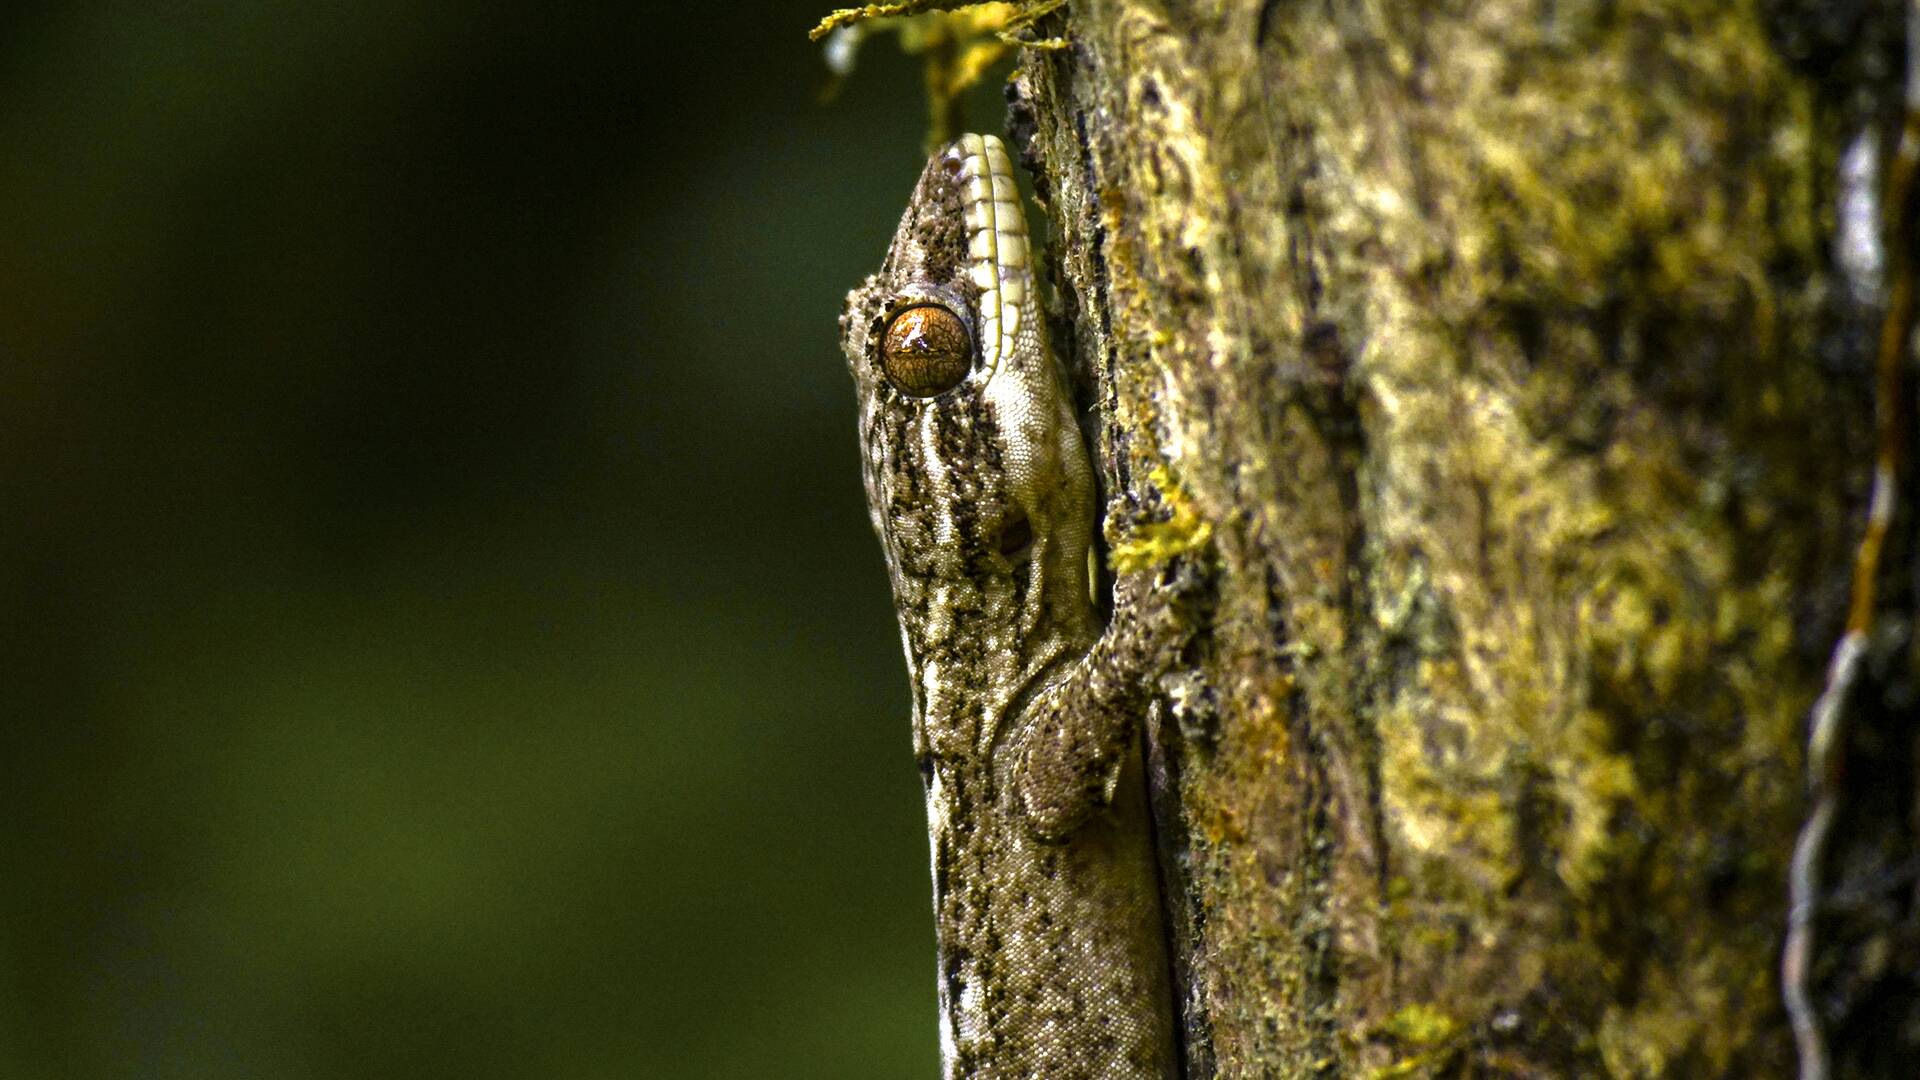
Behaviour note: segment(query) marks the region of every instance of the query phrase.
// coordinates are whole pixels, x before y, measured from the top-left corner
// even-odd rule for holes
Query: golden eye
[[[966,376],[970,367],[972,345],[967,329],[958,317],[944,307],[928,305],[910,308],[895,315],[887,327],[881,347],[881,363],[886,377],[901,393],[918,397],[931,397],[952,388]]]

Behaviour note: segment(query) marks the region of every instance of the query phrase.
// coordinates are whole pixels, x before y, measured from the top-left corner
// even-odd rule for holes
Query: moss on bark
[[[1782,58],[1758,6],[1698,0],[1390,6],[1079,0],[1037,28],[1072,47],[1026,54],[1013,86],[1013,129],[1049,210],[1061,305],[1056,332],[1098,408],[1097,448],[1109,488],[1156,507],[1171,483],[1189,523],[1210,529],[1221,601],[1180,721],[1158,729],[1178,769],[1196,953],[1195,1051],[1225,1075],[1781,1075],[1792,1058],[1774,979],[1788,856],[1801,813],[1799,727],[1845,607],[1846,562],[1872,451],[1867,371],[1849,357],[1819,362],[1834,325],[1828,260],[1839,128],[1812,85]]]

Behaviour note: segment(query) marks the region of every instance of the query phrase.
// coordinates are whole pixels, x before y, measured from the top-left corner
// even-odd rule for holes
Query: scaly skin
[[[1148,700],[1149,677],[1169,663],[1183,638],[1170,606],[1143,577],[1116,584],[1114,625],[1103,633],[1088,590],[1088,555],[1095,518],[1093,476],[1063,375],[1047,344],[1012,167],[998,138],[969,134],[934,156],[923,173],[881,270],[850,293],[840,327],[858,394],[865,482],[874,524],[884,547],[913,684],[915,748],[926,789],[933,864],[943,1074],[947,1079],[1160,1080],[1179,1075],[1168,959],[1136,721]],[[958,317],[971,347],[957,385],[931,396],[911,396],[890,381],[881,357],[889,325],[902,310],[936,304]]]

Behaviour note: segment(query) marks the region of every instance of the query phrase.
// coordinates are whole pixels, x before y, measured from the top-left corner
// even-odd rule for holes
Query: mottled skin
[[[1182,639],[1172,608],[1144,577],[1116,583],[1113,625],[1103,633],[1089,590],[1089,547],[1096,516],[1092,473],[1063,375],[1045,339],[1011,167],[997,138],[966,135],[929,161],[880,271],[850,293],[840,325],[859,400],[865,485],[888,565],[913,685],[915,749],[926,788],[933,861],[943,1073],[946,1078],[1163,1079],[1179,1075],[1166,944],[1137,730],[1151,675],[1166,665]],[[901,311],[936,303],[960,317],[974,349],[958,384],[934,396],[911,397],[890,382],[880,354],[887,326]]]

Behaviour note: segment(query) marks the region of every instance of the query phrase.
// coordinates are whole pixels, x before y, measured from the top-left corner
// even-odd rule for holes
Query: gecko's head
[[[1082,635],[1092,624],[1085,565],[1094,515],[1091,472],[1064,377],[1046,344],[1023,211],[1007,152],[995,136],[966,135],[935,155],[924,170],[880,272],[850,293],[841,321],[842,340],[859,396],[869,506],[886,550],[910,654],[924,654],[961,619],[992,644],[1033,652],[1038,638]]]

